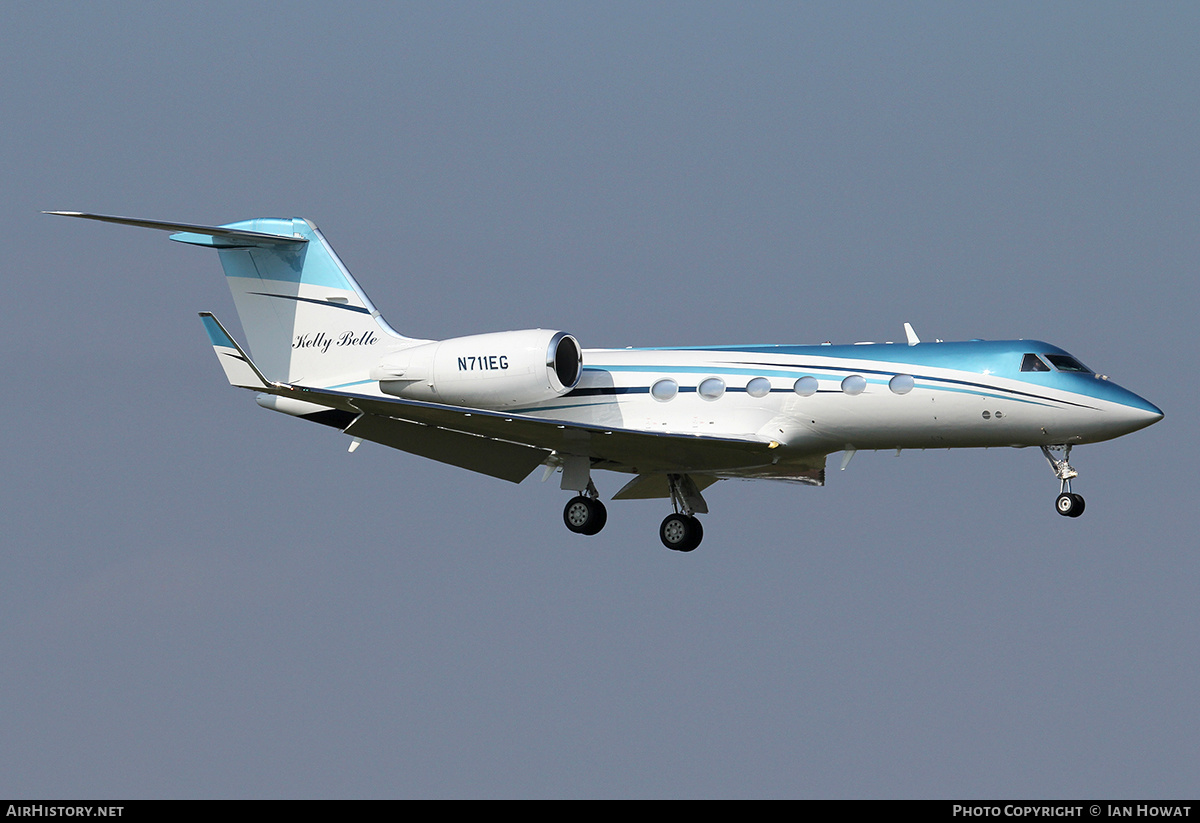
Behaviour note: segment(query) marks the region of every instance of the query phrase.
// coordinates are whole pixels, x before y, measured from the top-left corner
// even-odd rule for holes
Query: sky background
[[[0,5],[0,211],[5,229],[3,508],[0,561],[0,797],[1196,797],[1200,790],[1200,578],[1196,358],[1200,192],[1200,6],[1181,3],[582,4],[578,3],[41,3]],[[1074,450],[1088,512],[1076,521],[1054,514],[1057,482],[1038,450],[862,453],[824,488],[730,481],[709,489],[704,545],[689,556],[666,551],[656,536],[665,501],[612,502],[605,532],[589,539],[565,531],[557,482],[513,485],[369,444],[349,455],[345,435],[257,408],[251,393],[228,388],[195,312],[212,310],[242,336],[216,256],[150,231],[41,216],[49,208],[212,224],[265,215],[312,218],[394,328],[430,339],[535,326],[568,330],[586,346],[902,341],[905,320],[925,339],[1048,339],[1163,408],[1166,420],[1131,437]],[[607,499],[626,479],[596,476]]]

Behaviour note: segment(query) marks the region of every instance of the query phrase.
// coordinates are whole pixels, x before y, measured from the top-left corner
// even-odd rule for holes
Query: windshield
[[[1023,358],[1021,369],[1022,372],[1041,372],[1050,371],[1049,367],[1039,359],[1037,355],[1032,353],[1026,353]]]
[[[1068,355],[1054,354],[1044,355],[1057,370],[1067,372],[1072,372],[1091,373],[1091,370],[1074,358]]]

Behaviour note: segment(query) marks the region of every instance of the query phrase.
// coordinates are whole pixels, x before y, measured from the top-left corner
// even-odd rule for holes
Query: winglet
[[[905,321],[904,325],[904,329],[906,336],[908,345],[912,346],[921,343],[911,324]]]
[[[239,345],[233,339],[211,312],[201,312],[200,316],[225,374],[231,385],[242,388],[255,389],[271,388],[273,384],[268,382]]]

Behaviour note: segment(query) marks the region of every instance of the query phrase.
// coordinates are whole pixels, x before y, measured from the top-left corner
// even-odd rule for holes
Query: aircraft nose
[[[1120,410],[1118,414],[1120,423],[1125,433],[1133,432],[1151,425],[1164,418],[1164,413],[1158,407],[1141,397],[1127,390],[1122,390],[1123,396]]]

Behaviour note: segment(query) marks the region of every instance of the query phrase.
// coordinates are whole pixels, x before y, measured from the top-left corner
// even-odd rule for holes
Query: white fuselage
[[[828,453],[845,449],[873,449],[1020,446],[1097,442],[1135,430],[1160,419],[1161,412],[1137,396],[1092,373],[1019,372],[1023,353],[1062,352],[1039,341],[976,342],[962,343],[883,344],[850,346],[758,346],[693,349],[585,349],[583,374],[577,387],[566,396],[518,410],[524,414],[578,423],[672,433],[755,438],[779,443],[785,452]],[[656,398],[653,388],[662,381],[674,381],[674,394],[668,383]]]

